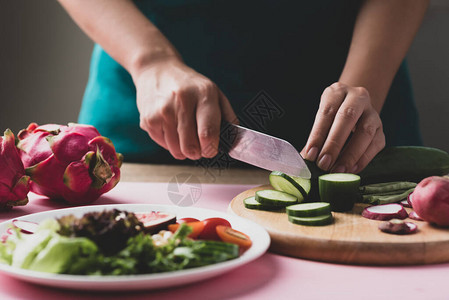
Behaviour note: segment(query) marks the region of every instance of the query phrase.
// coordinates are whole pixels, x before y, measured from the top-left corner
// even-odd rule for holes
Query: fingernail
[[[329,169],[331,162],[331,158],[329,154],[324,154],[318,162],[317,164],[320,169],[327,171]]]
[[[350,173],[356,173],[354,172],[358,169],[358,165],[353,165],[355,166],[351,169]]]
[[[340,166],[335,167],[333,171],[333,173],[345,173],[346,171],[346,170],[345,166],[340,165]]]
[[[306,155],[306,159],[311,161],[315,161],[317,157],[318,153],[318,149],[317,147],[314,147],[310,148]]]

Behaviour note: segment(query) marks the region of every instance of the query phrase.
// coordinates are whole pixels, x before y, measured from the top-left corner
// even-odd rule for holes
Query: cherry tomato
[[[187,217],[183,218],[178,219],[176,223],[180,224],[185,223],[196,222],[200,221],[198,219]]]
[[[193,238],[197,238],[198,236],[203,230],[205,226],[206,225],[202,222],[200,221],[196,221],[194,222],[186,222],[185,224],[192,228],[193,230],[188,236],[188,237]],[[168,225],[168,230],[172,232],[173,234],[179,228],[180,224],[176,223],[177,224],[172,224]]]
[[[231,227],[231,224],[226,219],[215,217],[217,218],[208,218],[201,221],[205,224],[205,225],[204,229],[198,237],[199,239],[208,240],[215,240],[219,241],[220,239],[218,235],[217,234],[216,227],[219,225],[228,226],[226,227]]]
[[[251,247],[252,243],[251,239],[245,234],[241,232],[226,226],[221,225],[217,225],[216,230],[217,234],[223,242],[225,242],[232,243],[237,245],[241,248],[243,249],[247,249]]]

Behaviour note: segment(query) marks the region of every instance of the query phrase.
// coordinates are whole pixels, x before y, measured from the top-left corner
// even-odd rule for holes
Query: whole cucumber
[[[367,184],[384,182],[399,181],[410,181],[418,183],[423,179],[430,176],[441,176],[449,173],[449,154],[442,150],[434,148],[417,146],[399,146],[386,148],[377,154],[374,158],[360,174],[363,185]]]

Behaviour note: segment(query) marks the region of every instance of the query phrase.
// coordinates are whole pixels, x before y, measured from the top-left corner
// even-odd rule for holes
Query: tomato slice
[[[186,222],[185,224],[192,228],[193,230],[188,236],[188,237],[193,238],[197,238],[199,234],[203,231],[204,227],[205,226],[203,222],[199,221],[195,221],[197,222]],[[179,228],[180,224],[176,223],[177,224],[172,224],[168,225],[168,230],[172,232],[173,234]]]
[[[220,239],[224,242],[232,243],[237,245],[243,249],[247,249],[251,247],[252,243],[251,239],[245,234],[230,227],[221,225],[217,225],[219,226],[216,226],[216,232]]]
[[[205,225],[204,229],[198,237],[198,239],[209,240],[215,240],[219,242],[220,238],[217,233],[216,228],[219,225],[228,226],[226,227],[231,227],[231,224],[225,219],[216,217],[214,218],[208,218],[201,221],[205,224]]]
[[[200,220],[194,218],[186,217],[185,218],[181,218],[176,221],[176,223],[180,224],[184,223],[197,222]]]

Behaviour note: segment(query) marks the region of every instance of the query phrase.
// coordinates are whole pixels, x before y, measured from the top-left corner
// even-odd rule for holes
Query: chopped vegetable
[[[331,224],[333,222],[333,218],[332,214],[326,214],[328,215],[324,215],[312,217],[300,217],[288,216],[288,220],[294,224],[310,226],[322,226]]]
[[[188,222],[180,224],[172,224],[168,225],[168,230],[172,232],[176,232],[180,226],[184,224],[192,229],[191,233],[189,233],[188,237],[191,238],[196,238],[200,235],[203,230],[205,226],[204,222],[200,221],[196,221],[198,222]]]
[[[410,193],[407,198],[408,199],[406,199],[410,207],[413,207],[412,201],[413,199],[413,193]]]
[[[289,216],[300,217],[313,217],[332,214],[331,213],[331,211],[330,204],[326,202],[314,202],[310,203],[302,203],[289,206],[286,207],[286,211]]]
[[[284,208],[284,206],[272,205],[268,205],[259,203],[255,198],[255,196],[250,196],[252,197],[245,198],[243,201],[245,208],[251,209],[255,209],[262,210],[271,211],[280,210]]]
[[[168,224],[172,224],[176,222],[176,216],[172,214],[161,212],[153,211],[149,213],[133,213],[141,223],[142,222],[146,232],[152,234],[156,233],[163,229],[167,227]]]
[[[273,190],[262,190],[256,192],[255,199],[258,202],[264,205],[277,206],[283,207],[294,204],[298,202],[298,199],[294,196],[285,192]]]
[[[354,174],[344,173],[334,173],[322,175],[318,178],[319,189],[319,193],[321,201],[330,203],[332,211],[342,212],[351,210],[353,208],[354,204],[360,197],[359,187],[360,183],[360,176]]]
[[[412,207],[407,199],[403,200],[399,203],[404,207],[410,208]]]
[[[204,223],[204,228],[200,234],[199,234],[198,238],[204,240],[214,240],[219,241],[220,239],[216,231],[216,227],[219,225],[228,226],[226,227],[231,227],[231,224],[225,219],[215,217],[217,218],[208,218],[201,221]]]
[[[424,221],[415,211],[411,211],[409,214],[409,218],[410,218],[417,221]]]
[[[291,176],[279,171],[274,171],[270,174],[269,179],[270,183],[273,187],[276,190],[288,193],[296,197],[298,202],[302,202],[306,199],[311,188],[311,180],[295,176]]]
[[[365,208],[362,213],[362,216],[369,219],[378,220],[383,220],[400,219],[404,219],[408,216],[407,212],[402,205],[394,203],[392,204],[387,204],[372,206]]]
[[[14,226],[20,229],[22,233],[28,234],[32,234],[33,233],[37,230],[38,226],[38,224],[34,222],[27,221],[14,219],[12,222],[13,226]]]
[[[177,219],[176,223],[180,224],[185,223],[194,222],[198,222],[199,220],[195,218],[186,217],[184,218]]]
[[[395,219],[391,219],[393,220],[383,222],[377,227],[383,232],[400,235],[416,233],[418,229],[417,225],[411,222],[404,222],[403,220]]]
[[[444,227],[449,227],[449,178],[434,176],[433,177],[429,177],[421,181],[415,189],[413,196],[412,205],[417,214],[425,221]]]
[[[252,243],[251,239],[245,234],[230,227],[221,225],[217,225],[216,230],[217,234],[223,242],[235,244],[239,246],[239,247],[243,249],[247,249],[251,247]]]

